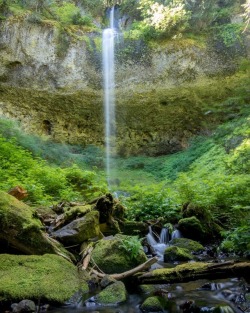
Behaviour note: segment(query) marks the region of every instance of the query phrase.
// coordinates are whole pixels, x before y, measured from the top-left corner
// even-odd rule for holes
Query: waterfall
[[[149,226],[149,232],[146,236],[147,240],[149,245],[153,247],[156,245],[157,245],[157,241],[155,239],[153,233],[152,228],[153,227]]]
[[[169,232],[168,231],[166,228],[162,228],[164,229],[163,234],[162,231],[158,243],[156,239],[155,240],[154,234],[152,230],[151,226],[149,226],[149,232],[146,237],[149,245],[151,246],[159,258],[159,260],[163,261],[163,257],[164,251],[168,245],[167,246],[167,242],[163,242],[163,240],[166,240],[167,236],[165,235]]]
[[[171,235],[170,234],[168,228],[164,227],[165,228],[162,228],[159,238],[152,230],[152,228],[153,227],[149,226],[149,231],[146,237],[148,243],[152,248],[154,253],[158,256],[160,261],[163,261],[163,257],[165,249],[171,245],[171,243],[170,239],[181,238],[183,237],[180,231],[176,229],[175,229]]]
[[[110,26],[103,31],[102,41],[103,65],[104,87],[104,100],[105,122],[105,138],[106,160],[106,172],[108,185],[110,185],[111,177],[111,169],[112,163],[111,156],[115,151],[115,99],[114,90],[115,84],[114,51],[114,41],[115,37],[114,18],[114,6],[110,12]]]
[[[171,239],[180,238],[182,238],[183,237],[180,231],[176,229],[175,229],[172,234]]]
[[[163,243],[168,244],[169,242],[169,233],[168,228],[164,228],[166,227],[162,228],[160,236],[160,243]]]

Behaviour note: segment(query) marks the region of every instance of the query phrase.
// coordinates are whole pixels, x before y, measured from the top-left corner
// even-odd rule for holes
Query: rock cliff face
[[[71,29],[70,34],[58,29],[48,22],[37,24],[24,19],[13,18],[1,24],[0,37],[0,115],[20,120],[23,126],[29,131],[50,136],[57,141],[73,143],[103,145],[104,138],[103,131],[102,87],[101,34],[84,33],[79,29]],[[214,120],[213,116],[204,114],[207,105],[214,102],[220,102],[233,94],[235,87],[243,79],[241,75],[233,76],[237,68],[236,58],[222,52],[218,53],[213,48],[191,40],[178,39],[159,44],[153,47],[139,41],[120,39],[116,53],[116,87],[118,152],[123,155],[143,153],[148,154],[158,154],[174,152],[185,147],[190,136],[200,132],[206,128],[206,124]]]

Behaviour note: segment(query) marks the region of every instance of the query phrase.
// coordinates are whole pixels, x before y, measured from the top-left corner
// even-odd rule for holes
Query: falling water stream
[[[105,137],[106,159],[106,172],[108,185],[110,185],[111,179],[112,160],[112,156],[115,152],[115,97],[114,93],[115,81],[114,51],[115,30],[114,25],[114,6],[110,12],[110,23],[109,27],[103,31],[102,45],[103,57],[103,65],[104,87],[104,100],[105,122]]]

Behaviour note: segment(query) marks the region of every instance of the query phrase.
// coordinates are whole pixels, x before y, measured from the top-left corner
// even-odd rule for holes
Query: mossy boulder
[[[42,231],[43,227],[42,223],[36,216],[35,210],[7,193],[0,191],[0,237],[1,243],[0,252],[4,247],[6,245],[10,245],[25,254],[33,254],[58,253],[58,252],[62,253],[66,256],[71,257],[71,255],[58,243],[54,240],[52,240]]]
[[[94,261],[102,271],[104,271],[106,274],[121,273],[131,269],[146,261],[148,259],[142,249],[138,250],[138,254],[133,257],[132,252],[125,249],[122,243],[123,237],[127,240],[130,236],[125,236],[119,235],[119,237],[117,236],[106,239],[100,240],[96,245],[92,253],[92,257]]]
[[[211,214],[206,208],[196,205],[192,203],[188,203],[183,206],[182,211],[183,218],[190,218],[194,217],[198,219],[200,222],[202,226],[203,230],[203,236],[202,240],[207,241],[206,239],[209,238],[209,240],[213,239],[220,238],[220,232],[223,230],[221,226],[218,225],[214,219]],[[195,238],[193,239],[197,239],[197,237]]]
[[[98,236],[100,231],[99,228],[99,212],[97,211],[91,211],[81,218],[77,219],[66,225],[60,229],[52,233],[52,236],[65,244],[79,244],[87,240]]]
[[[151,296],[158,293],[164,293],[164,291],[167,295],[167,290],[168,286],[167,285],[165,286],[162,284],[141,284],[143,285],[139,285],[138,288],[139,293],[143,295],[144,296]]]
[[[205,232],[203,226],[199,220],[194,216],[186,218],[179,220],[178,225],[179,230],[180,230],[184,237],[195,240],[195,239],[200,241],[204,240]]]
[[[209,211],[208,213],[208,210],[204,208],[199,206],[192,203],[188,203],[184,205],[182,209],[182,214],[184,218],[195,216],[197,219],[205,221],[205,220],[209,220],[211,219],[211,215]]]
[[[88,204],[86,205],[82,205],[74,206],[65,211],[64,215],[65,219],[66,222],[70,222],[75,219],[82,217],[88,213],[92,210],[92,206]]]
[[[97,303],[100,305],[116,305],[120,303],[125,302],[127,298],[127,292],[124,283],[120,281],[117,281],[107,287],[103,290],[96,296],[94,298],[96,303]]]
[[[42,256],[30,256],[16,255],[0,254],[0,299],[3,301],[15,301],[25,299],[40,299],[62,303],[69,299],[75,292],[80,290],[84,293],[88,292],[88,286],[83,277],[84,272],[79,272],[74,265],[63,258],[59,256],[51,254],[46,254]]]
[[[148,226],[147,224],[143,222],[131,221],[123,221],[125,222],[120,225],[120,228],[123,234],[128,235],[146,235],[148,232]]]
[[[176,247],[183,248],[189,251],[190,252],[198,252],[204,250],[204,249],[203,245],[196,241],[186,238],[176,238],[172,240],[171,241],[171,245]]]
[[[142,311],[143,312],[164,312],[164,307],[163,302],[161,298],[156,296],[151,296],[153,297],[148,297],[142,304],[140,308]]]
[[[174,246],[169,246],[171,247],[166,248],[164,252],[164,262],[168,262],[183,261],[188,261],[194,259],[194,258],[191,253],[187,249]]]

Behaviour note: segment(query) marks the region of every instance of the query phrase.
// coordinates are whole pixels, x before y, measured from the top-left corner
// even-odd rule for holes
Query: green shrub
[[[176,201],[174,192],[167,188],[162,184],[153,184],[155,185],[143,186],[135,186],[128,191],[131,193],[129,197],[126,197],[122,199],[125,204],[128,208],[127,212],[127,218],[131,220],[147,220],[161,218],[168,222],[176,222],[180,217],[180,206]]]
[[[106,185],[101,175],[97,177],[94,172],[82,170],[76,166],[65,168],[61,168],[57,166],[51,166],[46,162],[39,158],[33,158],[32,154],[17,145],[14,139],[9,140],[9,141],[0,136],[0,189],[7,191],[14,186],[20,185],[27,190],[29,195],[27,201],[34,203],[48,203],[49,201],[87,199],[101,194],[106,191]]]
[[[129,257],[133,260],[134,259],[136,259],[140,252],[141,251],[143,250],[141,243],[141,241],[138,236],[122,236],[120,242],[120,247],[124,248],[128,253]]]
[[[225,238],[221,244],[220,247],[221,250],[227,252],[234,252],[238,253],[240,252],[246,255],[247,257],[247,252],[249,255],[250,247],[250,228],[249,215],[248,217],[248,221],[245,225],[241,226],[229,231],[225,231],[223,234]]]
[[[0,118],[0,134],[4,137],[8,139],[14,138],[17,144],[25,149],[29,150],[33,156],[42,158],[50,163],[57,165],[64,166],[70,166],[73,164],[77,164],[81,168],[90,168],[97,167],[103,169],[104,165],[104,154],[102,150],[96,146],[90,145],[84,148],[80,146],[74,145],[70,145],[59,143],[33,135],[29,135],[22,130],[17,123],[11,120]]]
[[[242,34],[243,26],[240,24],[225,24],[221,25],[214,27],[214,32],[216,39],[221,40],[225,46],[226,47],[230,47],[238,43],[242,44],[243,43],[243,39]]]

